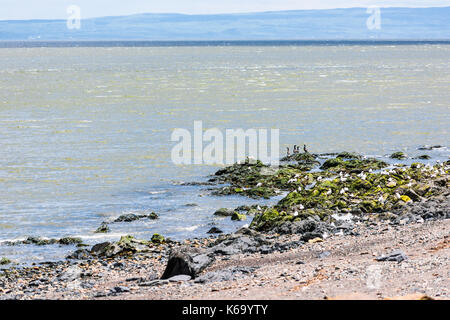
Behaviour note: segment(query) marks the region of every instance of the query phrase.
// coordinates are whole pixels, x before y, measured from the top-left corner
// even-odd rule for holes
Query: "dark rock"
[[[130,289],[128,287],[124,286],[117,286],[112,289],[111,288],[111,293],[121,293],[130,292]]]
[[[275,243],[273,246],[274,251],[284,252],[298,247],[304,244],[305,243],[301,240],[299,241],[293,241],[285,243]]]
[[[21,242],[24,244],[32,244],[41,246],[44,245],[54,244],[58,243],[58,240],[54,239],[43,239],[39,237],[29,237],[25,240]]]
[[[431,156],[424,154],[425,155],[421,155],[415,158],[416,159],[427,160],[431,159]]]
[[[82,287],[80,288],[87,289],[92,289],[94,287],[95,283],[91,281],[92,282],[83,282],[80,286]]]
[[[241,214],[237,212],[234,212],[232,216],[231,215],[231,220],[238,221],[246,220],[246,216],[245,214]]]
[[[65,237],[58,240],[58,243],[62,245],[69,245],[80,244],[82,243],[82,239],[81,238]]]
[[[259,248],[259,252],[262,254],[269,254],[273,252],[274,252],[274,248],[272,246],[264,245]]]
[[[98,297],[96,298],[101,297],[106,297],[107,295],[107,293],[103,292],[98,292],[94,294],[94,297]]]
[[[153,212],[149,214],[140,214],[142,215],[134,214],[126,214],[119,216],[116,220],[115,218],[114,222],[130,222],[145,218],[152,219],[157,219],[158,217],[159,216],[155,213]]]
[[[324,222],[318,221],[311,218],[305,220],[290,222],[286,222],[277,227],[276,231],[281,234],[299,234],[314,233],[319,237],[323,237],[323,234],[327,232],[331,232],[335,229],[332,226]],[[310,239],[304,240],[306,241]]]
[[[396,152],[392,154],[391,153],[390,158],[395,159],[402,160],[407,158],[407,155],[403,152]]]
[[[92,256],[88,250],[84,249],[79,249],[77,250],[68,256],[67,255],[67,259],[85,260],[93,258],[92,257]]]
[[[106,233],[110,232],[110,229],[107,223],[103,222],[100,227],[97,228],[95,232],[96,233]]]
[[[219,234],[224,232],[220,229],[216,227],[212,227],[207,233],[208,234]]]
[[[418,150],[431,150],[441,148],[443,147],[440,145],[436,145],[434,146],[423,146],[418,148]]]
[[[408,259],[408,258],[403,251],[399,250],[394,250],[394,251],[387,255],[383,255],[376,258],[377,261],[396,261],[399,263],[403,261]]]
[[[323,234],[315,232],[307,232],[302,235],[301,240],[306,242],[313,239],[318,238],[323,238]]]
[[[344,151],[344,152],[339,153],[336,157],[336,158],[351,159],[362,159],[361,155],[355,153],[347,152]]]
[[[219,216],[234,216],[232,215],[236,212],[234,210],[225,208],[221,208],[214,212],[214,215]]]
[[[213,258],[205,254],[189,252],[185,247],[180,249],[176,249],[171,251],[167,265],[161,279],[168,279],[174,276],[181,275],[188,275],[194,278],[202,271],[211,264],[214,260]]]
[[[123,254],[133,254],[137,252],[144,252],[149,250],[149,246],[150,242],[142,240],[138,240],[131,236],[122,236],[119,241],[114,243],[106,242],[94,245],[91,249],[90,253],[94,256],[112,257]]]
[[[149,287],[154,286],[158,286],[167,284],[170,282],[167,280],[150,280],[152,281],[143,282],[139,283],[139,286]]]
[[[217,244],[210,249],[216,254],[227,255],[232,255],[242,253],[252,253],[257,252],[260,246],[270,244],[263,236],[259,235],[248,235],[237,233],[227,236],[228,237],[219,240]],[[241,231],[244,232],[250,232],[248,231]]]
[[[129,278],[126,278],[125,281],[128,282],[133,282],[138,281],[143,282],[144,280],[144,278],[140,277],[133,277]]]
[[[114,263],[113,263],[112,267],[115,268],[120,269],[124,267],[125,265],[124,263],[120,262],[116,262]]]
[[[152,235],[151,242],[157,244],[161,244],[165,243],[165,239],[164,236],[161,235],[157,233],[156,233]]]
[[[195,207],[200,206],[196,203],[189,203],[184,205],[187,207]]]
[[[111,244],[110,242],[102,242],[104,243],[100,243],[96,244],[91,248],[90,253],[95,256],[99,256],[103,255],[105,251]]]

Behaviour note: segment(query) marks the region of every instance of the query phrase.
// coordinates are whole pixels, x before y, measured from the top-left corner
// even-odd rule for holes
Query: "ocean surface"
[[[193,131],[194,120],[202,120],[204,128],[235,129],[263,128],[280,130],[280,155],[287,146],[307,144],[309,151],[316,153],[348,150],[380,157],[402,150],[411,156],[427,153],[435,160],[448,160],[450,116],[450,45],[445,43],[315,45],[288,45],[102,46],[28,47],[0,49],[0,255],[19,263],[55,260],[65,257],[75,247],[45,246],[5,246],[2,242],[37,236],[52,238],[71,236],[81,237],[88,244],[117,239],[127,234],[146,239],[156,232],[177,240],[205,236],[213,224],[230,233],[249,221],[237,222],[212,216],[215,209],[255,203],[275,203],[277,199],[258,201],[238,196],[226,197],[210,196],[208,186],[185,186],[182,182],[205,181],[219,168],[211,165],[174,165],[171,160],[171,149],[176,143],[169,141],[174,128],[184,128]],[[110,221],[124,213],[148,213],[154,211],[161,219],[111,224],[112,233],[106,234],[93,233],[102,221]],[[431,151],[416,150],[423,145],[442,145],[446,147]]]

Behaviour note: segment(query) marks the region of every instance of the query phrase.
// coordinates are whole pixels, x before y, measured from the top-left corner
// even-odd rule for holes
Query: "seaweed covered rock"
[[[210,254],[226,255],[230,255],[242,253],[253,253],[258,251],[262,246],[270,244],[270,242],[262,235],[258,232],[247,228],[243,228],[232,234],[223,236],[222,236],[217,240],[209,250]]]
[[[273,229],[280,224],[285,221],[290,221],[295,218],[291,215],[287,215],[285,211],[279,212],[274,208],[269,208],[262,213],[255,216],[252,221],[249,227],[258,231],[267,231]]]
[[[153,242],[143,240],[139,240],[129,235],[127,236],[122,236],[119,241],[114,243],[106,242],[100,243],[93,246],[90,251],[90,254],[94,256],[109,257],[113,257],[119,255],[128,255],[133,254],[137,252],[144,252],[149,250],[149,246]]]
[[[244,167],[252,168],[249,170],[241,170],[239,174],[233,173],[233,177],[223,177],[224,181],[229,183],[232,185],[219,188],[213,191],[212,194],[217,195],[230,195],[234,194],[241,195],[257,199],[262,198],[268,199],[279,194],[285,190],[293,190],[306,185],[311,179],[311,174],[306,171],[310,169],[309,167],[305,172],[305,167],[301,165],[285,165],[275,169],[267,169],[267,167],[262,167],[260,171],[255,172],[253,168],[246,165],[240,165]]]
[[[302,238],[303,241],[307,241],[316,237],[323,238],[325,234],[334,231],[334,229],[331,225],[321,221],[312,217],[310,217],[304,220],[296,220],[292,222],[286,222],[281,224],[275,228],[275,232],[282,234],[300,234],[304,235]]]
[[[11,242],[6,242],[7,245],[36,245],[38,246],[53,245],[57,244],[62,245],[82,245],[82,238],[66,237],[59,239],[46,239],[39,237],[29,236],[31,237],[28,237],[24,240],[15,241]]]
[[[403,152],[396,152],[390,155],[391,160],[392,159],[395,159],[402,160],[407,158],[407,155]]]
[[[44,239],[40,237],[37,237],[31,236],[21,242],[21,244],[31,244],[40,246],[53,244],[57,244],[59,240],[55,239]]]
[[[104,222],[96,229],[95,233],[106,233],[110,232],[110,229],[107,223]]]
[[[322,170],[339,171],[362,172],[362,171],[377,170],[384,168],[389,165],[383,161],[374,158],[364,159],[355,159],[345,160],[341,157],[338,158],[332,158],[327,160],[322,164],[321,168]]]
[[[164,244],[166,241],[164,237],[164,236],[161,235],[157,233],[153,234],[153,235],[151,239],[151,242],[155,244]]]
[[[58,240],[58,243],[64,245],[74,245],[81,244],[83,243],[81,238],[67,237],[65,237]]]
[[[246,220],[246,216],[245,214],[241,214],[237,212],[234,212],[232,216],[231,215],[231,220],[239,221]]]
[[[259,187],[261,186],[251,188],[235,187],[228,187],[228,186],[216,190],[211,193],[214,195],[232,195],[236,194],[245,196],[256,199],[263,198],[267,199],[278,194],[277,190],[267,187]]]
[[[296,153],[284,157],[280,159],[280,161],[285,162],[295,161],[299,163],[299,164],[308,165],[311,167],[311,168],[321,163],[320,162],[316,160],[318,156],[313,154],[307,153]]]
[[[338,171],[333,176],[329,176],[329,170],[312,174],[313,181],[309,186],[292,191],[272,208],[269,208],[255,216],[249,227],[262,231],[277,230],[282,226],[286,229],[287,223],[293,223],[311,218],[315,218],[323,221],[328,219],[333,213],[350,213],[359,215],[372,214],[378,216],[389,212],[402,213],[415,203],[422,202],[428,199],[442,195],[448,192],[449,182],[449,167],[444,164],[436,164],[435,166],[419,164],[413,164],[409,167],[405,166],[374,172],[362,171],[358,173],[354,172]],[[339,159],[329,159],[341,163],[346,161]]]
[[[120,216],[113,221],[116,222],[130,222],[135,221],[141,219],[150,219],[155,220],[153,219],[158,219],[158,215],[154,212],[149,213],[151,214],[125,214]]]
[[[67,258],[68,259],[81,260],[85,260],[93,258],[89,250],[85,249],[79,249],[74,252],[68,255]]]
[[[362,156],[356,153],[354,153],[345,151],[340,153],[336,156],[336,158],[347,159],[356,159],[361,160],[362,158]]]
[[[431,156],[424,154],[422,155],[421,155],[415,158],[416,159],[427,160],[431,159]]]
[[[234,210],[226,208],[220,208],[214,212],[214,215],[218,216],[229,217],[227,216],[232,216],[235,212]]]

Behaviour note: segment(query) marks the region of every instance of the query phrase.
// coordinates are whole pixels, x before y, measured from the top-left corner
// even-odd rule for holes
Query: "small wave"
[[[192,232],[193,231],[200,227],[202,225],[193,225],[195,226],[181,227],[177,227],[172,229],[177,232],[186,231]]]
[[[77,236],[80,238],[84,240],[91,240],[100,239],[104,239],[121,238],[119,237],[124,236],[127,234],[121,233],[106,233],[108,234],[102,233],[96,233],[98,234],[89,235],[85,235]]]
[[[160,191],[149,191],[146,193],[153,194],[161,194],[169,192],[166,190],[162,190]]]

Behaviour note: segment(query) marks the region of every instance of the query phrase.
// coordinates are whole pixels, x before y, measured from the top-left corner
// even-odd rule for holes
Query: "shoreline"
[[[398,297],[408,299],[430,298],[435,299],[450,299],[448,271],[450,257],[449,220],[410,224],[392,227],[384,223],[374,226],[356,228],[360,234],[356,240],[354,235],[333,236],[321,242],[308,242],[303,245],[282,252],[262,253],[243,253],[218,257],[202,274],[206,280],[202,283],[192,280],[158,280],[166,266],[168,251],[137,256],[133,258],[122,257],[88,262],[65,262],[52,265],[31,268],[11,273],[9,282],[0,278],[0,300],[9,299],[70,299],[135,300],[148,299],[152,300],[195,299],[213,300],[272,299],[385,299]],[[408,258],[400,263],[395,261],[377,262],[376,257],[398,249],[402,250]],[[290,235],[279,240],[284,242],[297,241],[298,236]],[[380,281],[379,286],[367,286],[370,281]],[[370,280],[370,269],[375,272],[375,279]],[[191,243],[193,249],[201,248],[198,243]],[[380,279],[376,278],[376,271],[380,271]],[[158,258],[159,253],[165,258]]]
[[[288,192],[274,207],[248,206],[222,210],[221,215],[237,220],[247,219],[250,224],[234,233],[175,242],[158,235],[149,240],[140,240],[125,235],[117,242],[107,242],[94,245],[91,249],[80,248],[64,261],[46,263],[26,268],[10,268],[0,272],[0,299],[234,299],[239,297],[257,299],[310,299],[333,298],[357,293],[368,299],[391,298],[395,296],[418,293],[439,299],[448,299],[449,221],[450,213],[449,180],[449,161],[432,165],[418,164],[391,166],[381,160],[366,158],[360,155],[344,152],[324,161],[318,161],[318,155],[299,153],[286,158],[277,172],[258,162],[237,164],[217,171],[209,181],[217,184],[228,183],[226,187],[212,188],[217,195],[241,194],[248,197],[269,198],[281,192]],[[385,268],[391,273],[399,273],[406,268],[409,275],[397,280],[389,278],[393,285],[388,288],[376,285],[371,289],[364,285],[371,273],[378,274]],[[177,270],[170,265],[176,257],[183,259],[189,272]],[[396,249],[403,250],[401,255],[393,255],[394,262],[376,261]],[[424,278],[434,281],[432,287],[422,286]],[[287,292],[278,290],[287,286],[292,286]],[[391,156],[404,159],[400,152]],[[408,282],[414,283],[417,287],[405,286]],[[376,276],[371,281],[383,281]],[[269,296],[266,290],[274,287]]]

